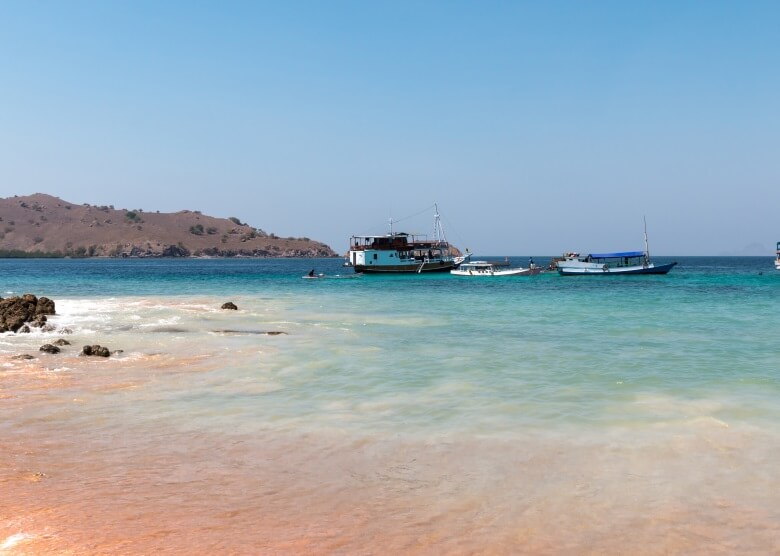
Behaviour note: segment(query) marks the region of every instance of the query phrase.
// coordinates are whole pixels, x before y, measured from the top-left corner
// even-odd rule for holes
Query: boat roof
[[[403,232],[395,232],[391,234],[390,233],[386,234],[376,235],[354,235],[350,237],[355,238],[363,238],[370,239],[379,238],[383,238],[406,237],[412,236],[416,235]]]
[[[644,256],[644,251],[628,251],[626,252],[600,253],[593,253],[589,255],[592,258],[616,258],[635,257]]]

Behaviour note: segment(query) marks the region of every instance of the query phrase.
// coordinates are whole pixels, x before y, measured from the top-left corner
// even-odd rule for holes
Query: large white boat
[[[777,242],[776,249],[776,253],[775,266],[776,270],[780,270],[780,242]]]
[[[511,268],[507,268],[502,265],[487,261],[471,261],[462,263],[457,269],[450,270],[451,275],[482,277],[524,276],[535,275],[541,273],[541,268],[535,265],[525,268],[521,267]]]
[[[356,272],[373,273],[416,273],[453,270],[470,258],[471,254],[461,255],[447,241],[442,228],[437,206],[435,205],[433,238],[425,236],[393,231],[391,219],[389,233],[384,235],[366,235],[352,236],[350,240],[350,249],[348,255],[348,262]]]
[[[612,275],[635,274],[667,274],[678,262],[674,262],[661,265],[655,265],[650,258],[647,238],[646,225],[645,226],[645,250],[607,253],[593,253],[583,257],[576,253],[566,253],[563,258],[555,261],[559,275]]]

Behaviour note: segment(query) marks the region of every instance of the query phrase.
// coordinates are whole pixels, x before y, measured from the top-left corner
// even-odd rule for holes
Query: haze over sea
[[[55,331],[0,335],[0,554],[719,554],[780,552],[780,382],[779,378],[780,278],[769,257],[675,257],[680,264],[667,276],[460,278],[448,274],[301,280],[311,267],[328,276],[353,276],[340,260],[174,259],[0,260],[0,297],[33,293],[56,301]],[[105,360],[77,356],[86,343],[123,351]],[[54,356],[37,351],[40,346],[62,336],[73,343]],[[226,300],[237,304],[237,312],[219,308]]]

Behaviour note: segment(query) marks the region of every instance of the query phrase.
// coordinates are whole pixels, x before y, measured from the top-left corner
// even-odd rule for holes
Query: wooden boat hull
[[[356,273],[376,274],[391,273],[407,273],[411,274],[429,272],[443,272],[452,270],[458,266],[454,261],[433,261],[423,263],[391,265],[386,264],[378,265],[354,265],[354,269]]]
[[[667,274],[673,267],[677,265],[677,261],[662,265],[658,265],[627,267],[610,267],[606,265],[572,266],[567,267],[565,264],[559,263],[558,268],[558,274],[565,276],[583,275],[594,276],[605,276],[651,274]]]

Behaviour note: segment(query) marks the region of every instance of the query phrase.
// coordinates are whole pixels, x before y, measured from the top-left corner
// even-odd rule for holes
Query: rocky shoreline
[[[55,332],[61,335],[69,335],[74,332],[68,328],[57,328],[48,322],[48,316],[56,314],[55,302],[47,297],[39,297],[30,293],[20,296],[5,298],[0,298],[0,333],[30,334],[33,328],[39,328],[44,332]],[[105,346],[96,344],[82,346],[79,356],[89,356],[107,358],[113,355],[124,353],[122,349],[112,350]],[[38,351],[49,354],[59,354],[65,346],[69,346],[73,343],[63,338],[58,338],[40,346]],[[288,334],[282,331],[226,330],[215,330],[216,333],[249,334],[262,334],[272,336]],[[221,310],[238,311],[238,306],[231,301],[221,304]],[[25,353],[14,356],[13,359],[36,359],[33,355]]]

